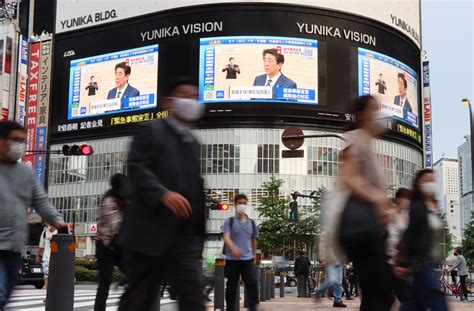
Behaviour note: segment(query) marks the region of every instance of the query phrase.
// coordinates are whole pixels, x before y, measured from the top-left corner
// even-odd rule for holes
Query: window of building
[[[338,176],[339,158],[339,149],[336,148],[326,147],[308,146],[308,174],[312,175],[329,176]]]
[[[87,157],[62,156],[53,158],[50,161],[49,180],[50,185],[58,184],[75,183],[85,182],[102,181],[110,180],[111,176],[117,173],[122,173],[126,174],[127,169],[126,165],[127,157],[127,151],[121,152],[94,154]]]
[[[280,162],[279,161],[279,154],[280,152],[279,147],[281,146],[274,144],[258,144],[257,161],[257,173],[266,173],[275,174],[279,173]]]
[[[240,145],[228,144],[210,144],[206,145],[201,145],[201,174],[217,174],[240,173]]]

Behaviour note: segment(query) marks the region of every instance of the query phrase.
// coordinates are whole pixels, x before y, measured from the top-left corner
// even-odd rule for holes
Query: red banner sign
[[[30,48],[29,73],[29,82],[28,93],[27,110],[25,123],[27,132],[27,150],[35,150],[36,144],[37,117],[38,103],[39,76],[40,48],[40,43],[33,43]],[[24,159],[25,163],[30,166],[33,167],[34,160],[35,158],[33,154],[27,154]]]

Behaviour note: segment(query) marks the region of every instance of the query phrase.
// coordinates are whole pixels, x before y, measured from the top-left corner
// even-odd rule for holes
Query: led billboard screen
[[[200,100],[205,103],[250,101],[307,104],[318,105],[318,40],[312,40],[295,38],[255,36],[240,36],[236,37],[204,38],[200,40],[200,77],[199,81],[200,93]]]
[[[68,115],[69,120],[109,114],[114,114],[136,110],[155,108],[157,104],[158,60],[158,44],[150,46],[127,50],[79,59],[71,61],[70,68]]]

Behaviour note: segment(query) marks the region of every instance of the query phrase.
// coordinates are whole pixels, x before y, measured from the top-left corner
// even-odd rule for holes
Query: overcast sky
[[[461,104],[461,99],[467,97],[474,106],[473,55],[474,51],[473,26],[474,11],[473,0],[422,0],[422,38],[423,50],[428,51],[430,62],[431,88],[433,120],[433,141],[434,161],[438,160],[442,154],[457,158],[457,147],[465,141],[463,137],[469,133],[469,116],[468,107]]]

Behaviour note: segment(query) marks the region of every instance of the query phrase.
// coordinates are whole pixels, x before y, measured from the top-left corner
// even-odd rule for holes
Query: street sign
[[[304,150],[283,150],[282,153],[282,158],[303,158],[304,156]]]
[[[304,137],[294,137],[297,136],[303,136],[304,134],[302,130],[300,128],[296,127],[290,127],[286,129],[285,129],[282,135],[282,141],[285,147],[289,149],[294,150],[299,148],[303,145],[304,141]]]
[[[89,231],[88,233],[92,234],[96,234],[97,232],[97,224],[90,224],[89,227]]]

